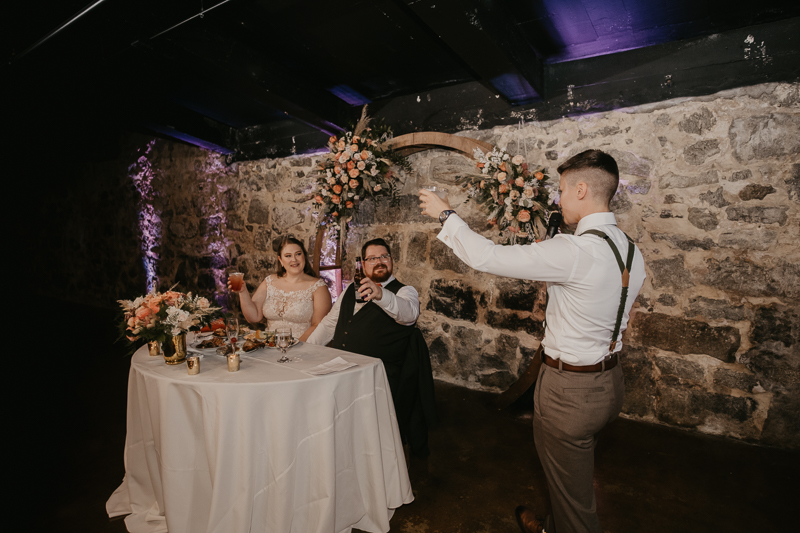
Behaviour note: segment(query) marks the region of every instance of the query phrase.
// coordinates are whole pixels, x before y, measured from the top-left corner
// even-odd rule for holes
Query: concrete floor
[[[16,502],[6,510],[5,531],[82,532],[125,532],[123,520],[109,521],[105,513],[105,501],[122,480],[128,362],[119,344],[114,346],[110,312],[80,307],[74,310],[101,333],[57,355],[42,356],[18,376],[6,375],[4,411],[6,425],[6,470],[10,470]],[[781,532],[797,530],[791,511],[800,500],[800,453],[770,449],[664,427],[619,419],[606,429],[597,447],[595,484],[598,496],[598,510],[604,530],[612,533],[659,532]],[[431,432],[431,457],[425,462],[411,460],[410,473],[416,501],[397,510],[391,522],[392,531],[427,533],[516,532],[513,512],[516,505],[525,504],[544,514],[548,505],[546,486],[533,444],[529,405],[516,405],[511,411],[497,411],[489,405],[493,395],[437,383],[437,401],[442,424]]]

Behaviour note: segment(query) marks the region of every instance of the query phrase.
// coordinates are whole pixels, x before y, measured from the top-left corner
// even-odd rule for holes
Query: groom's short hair
[[[386,249],[389,256],[391,257],[391,251],[388,243],[384,239],[380,238],[376,238],[366,242],[362,247],[361,252],[361,258],[366,259],[365,255],[366,251],[369,246],[382,246]]]

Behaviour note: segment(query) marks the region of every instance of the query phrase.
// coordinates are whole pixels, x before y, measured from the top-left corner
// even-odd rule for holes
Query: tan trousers
[[[594,453],[597,433],[609,422],[615,419],[621,410],[624,394],[624,386],[621,364],[617,364],[613,369],[602,372],[586,373],[563,371],[545,365],[541,367],[534,395],[534,412],[533,425],[535,446],[547,479],[551,502],[553,520],[558,533],[602,533],[596,510],[596,501],[593,485]],[[550,528],[546,533],[555,533]]]

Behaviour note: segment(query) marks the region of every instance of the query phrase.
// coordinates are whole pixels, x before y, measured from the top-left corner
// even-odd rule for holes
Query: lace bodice
[[[295,291],[285,291],[274,286],[272,276],[266,277],[267,293],[263,308],[263,315],[268,321],[268,327],[271,331],[281,327],[290,327],[294,337],[299,338],[310,326],[313,313],[313,294],[320,286],[327,286],[323,280],[319,279],[308,288]]]

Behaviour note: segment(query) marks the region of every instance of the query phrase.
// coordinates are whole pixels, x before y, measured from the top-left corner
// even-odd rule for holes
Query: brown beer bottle
[[[361,286],[361,282],[365,277],[365,276],[362,264],[362,260],[360,256],[356,256],[356,269],[354,275],[355,298],[357,303],[364,303],[365,301],[359,292]]]

